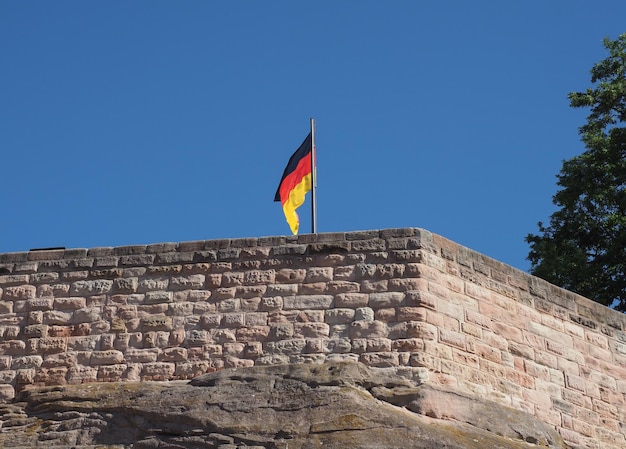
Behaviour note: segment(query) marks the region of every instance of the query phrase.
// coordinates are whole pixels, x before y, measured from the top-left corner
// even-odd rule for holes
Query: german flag
[[[295,210],[304,203],[306,193],[312,189],[312,135],[310,132],[305,140],[291,157],[285,169],[275,195],[274,201],[281,202],[286,219],[294,235],[298,234],[299,224],[299,218]]]

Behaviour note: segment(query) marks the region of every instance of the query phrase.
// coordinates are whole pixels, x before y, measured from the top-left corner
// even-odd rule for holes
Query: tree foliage
[[[608,306],[614,306],[617,310],[626,311],[626,32],[613,41],[606,37],[603,42],[610,55],[592,67],[591,74],[592,87],[583,92],[572,92],[568,96],[572,108],[590,108],[586,123],[578,129],[586,149],[582,154],[564,162],[560,172],[557,176],[559,189],[552,199],[558,210],[551,215],[549,225],[538,223],[539,235],[530,234],[525,238],[530,247],[528,259],[531,263],[530,273]]]

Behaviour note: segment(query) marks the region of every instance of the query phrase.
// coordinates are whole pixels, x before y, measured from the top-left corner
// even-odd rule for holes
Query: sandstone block
[[[174,276],[171,278],[169,286],[171,290],[179,290],[196,289],[200,289],[204,287],[205,279],[205,275],[201,274],[194,274],[186,276]]]
[[[322,294],[327,291],[327,282],[317,282],[315,283],[309,283],[301,284],[298,289],[298,293],[302,295],[309,295]]]
[[[52,310],[54,301],[52,298],[34,298],[26,300],[26,309],[30,311],[37,311]]]
[[[241,310],[241,298],[231,298],[229,299],[220,300],[216,303],[217,305],[217,309],[219,312],[228,313],[236,312]]]
[[[171,379],[175,372],[175,364],[166,362],[154,362],[142,365],[141,376],[142,380],[158,381],[162,381]]]
[[[53,309],[56,310],[74,310],[84,308],[86,307],[86,299],[83,297],[71,297],[67,298],[54,298]]]
[[[42,356],[37,355],[28,356],[14,357],[13,356],[11,364],[11,369],[16,370],[33,369],[38,368],[42,365],[43,361]]]
[[[352,348],[352,344],[348,338],[332,338],[327,340],[326,341],[326,348],[328,352],[335,353],[349,353]]]
[[[330,308],[333,301],[333,296],[327,295],[298,295],[296,296],[283,298],[284,308],[285,310],[296,309],[302,310],[313,309],[326,309]]]
[[[11,367],[12,357],[7,355],[4,355],[0,356],[0,372],[1,372],[10,368]]]
[[[23,328],[23,335],[27,338],[34,338],[43,337],[47,336],[48,325],[40,324],[35,325],[28,325]]]
[[[44,355],[56,353],[64,353],[67,349],[67,339],[62,337],[48,337],[44,338],[40,338],[38,341],[38,353]]]
[[[304,280],[304,282],[310,283],[321,282],[325,283],[333,280],[333,267],[311,267],[306,270],[306,274]]]
[[[419,338],[425,340],[437,340],[438,336],[437,328],[434,325],[422,322],[411,321],[407,323],[406,335],[409,337]]]
[[[66,326],[71,323],[72,313],[58,310],[50,310],[42,313],[42,322],[49,325],[53,325]]]
[[[397,317],[398,321],[426,321],[426,313],[424,307],[397,307]]]
[[[317,322],[312,322],[308,323],[294,323],[294,337],[314,338],[329,337],[329,325],[325,323]]]
[[[243,280],[244,285],[255,285],[260,284],[264,285],[271,284],[275,282],[275,270],[252,270],[244,273]]]
[[[169,278],[163,277],[157,277],[155,278],[143,278],[138,280],[137,291],[141,292],[156,291],[164,291],[168,289],[169,283]]]
[[[375,317],[374,310],[369,307],[360,307],[356,309],[354,319],[356,321],[373,321]]]
[[[301,283],[305,280],[307,271],[304,269],[285,269],[287,268],[276,271],[275,276],[275,282],[281,284]]]
[[[113,280],[107,279],[99,279],[95,280],[80,280],[72,283],[71,286],[71,290],[70,290],[73,295],[87,295],[85,296],[107,293],[111,292],[113,285]]]
[[[127,370],[127,364],[120,364],[118,365],[103,365],[98,367],[97,379],[102,382],[117,382],[122,380]]]
[[[379,321],[354,321],[350,326],[350,338],[365,338],[386,337],[388,332],[387,324]]]
[[[219,326],[222,320],[222,314],[216,313],[208,313],[201,316],[200,324],[203,329],[207,329],[214,328]]]
[[[383,352],[381,353],[364,353],[360,355],[359,360],[361,362],[368,366],[375,367],[394,367],[399,366],[399,354],[396,352]]]
[[[267,325],[268,319],[268,314],[263,312],[250,312],[245,314],[245,326],[263,326]]]
[[[229,328],[236,328],[242,326],[244,326],[245,322],[245,313],[223,313],[222,316],[221,326]]]
[[[0,275],[0,285],[4,286],[7,285],[24,284],[28,284],[29,280],[29,274],[13,274],[11,275]]]
[[[219,288],[212,292],[212,298],[215,300],[219,301],[227,299],[231,299],[235,298],[236,294],[236,290],[235,286],[230,288]]]
[[[240,342],[231,342],[223,344],[223,355],[229,357],[242,357],[245,349],[245,344]]]
[[[93,365],[108,365],[121,364],[124,360],[124,355],[122,352],[115,350],[108,350],[106,351],[94,351],[91,353],[90,364]]]
[[[327,287],[327,292],[331,294],[346,293],[354,293],[360,291],[360,284],[355,282],[346,281],[338,280],[328,282]]]
[[[73,312],[71,319],[71,324],[88,323],[92,323],[98,321],[102,318],[102,310],[97,307],[92,308],[86,308],[77,310]]]
[[[370,293],[369,298],[368,306],[375,309],[380,308],[387,308],[399,306],[404,302],[405,294],[401,292],[382,292],[380,293]]]
[[[392,340],[392,350],[400,352],[407,352],[411,353],[423,350],[424,348],[424,340],[417,338],[408,338],[402,339]]]
[[[113,288],[116,292],[127,293],[133,293],[137,292],[139,283],[137,277],[130,277],[126,278],[119,278],[114,280]]]
[[[389,323],[393,323],[399,321],[397,317],[396,310],[395,308],[384,308],[375,310],[374,319],[376,320],[385,322]]]
[[[289,339],[287,340],[282,340],[273,342],[269,342],[266,344],[267,352],[271,354],[291,355],[300,354],[302,353],[306,345],[306,339]]]
[[[161,304],[171,302],[173,299],[173,292],[167,291],[150,291],[145,293],[145,304]]]
[[[330,325],[335,324],[345,324],[349,323],[354,320],[355,313],[355,309],[345,308],[336,308],[332,309],[325,310],[324,321]]]
[[[188,334],[185,343],[189,346],[202,346],[211,342],[212,340],[211,336],[208,331],[204,330],[192,330],[188,332]]]
[[[287,339],[291,338],[294,334],[294,327],[292,323],[281,323],[270,326],[270,335],[269,333],[270,338],[277,340]]]
[[[144,348],[165,348],[168,346],[170,333],[165,331],[150,331],[144,333],[142,341]]]
[[[30,275],[30,282],[35,284],[42,283],[53,283],[59,279],[59,273],[55,272],[45,272],[41,273],[34,273]]]
[[[0,384],[0,403],[7,403],[12,401],[15,397],[15,391],[12,385]]]
[[[214,371],[214,369],[210,367],[209,361],[187,361],[183,362],[176,363],[175,368],[174,376],[179,379],[192,379],[201,375]]]
[[[367,343],[366,350],[368,352],[391,352],[392,348],[392,340],[387,338],[382,338],[379,337],[375,338],[370,338],[366,340],[366,345]]]
[[[0,314],[8,314],[13,313],[13,302],[7,301],[0,301]],[[2,291],[0,288],[0,299],[2,296]]]
[[[141,321],[142,330],[145,332],[150,331],[169,331],[173,329],[172,316],[150,316],[152,317],[143,318]]]
[[[213,340],[218,343],[222,344],[236,342],[236,337],[234,329],[218,329],[213,331],[212,332]]]
[[[242,327],[236,330],[236,337],[237,341],[244,342],[263,342],[267,341],[270,333],[270,326],[249,326],[247,327]]]
[[[68,351],[92,351],[96,349],[99,342],[99,336],[74,336],[67,339],[67,345]]]
[[[160,357],[159,361],[168,362],[177,362],[186,361],[188,356],[186,348],[167,348],[163,350],[163,351]]]
[[[239,286],[235,287],[235,295],[240,298],[245,298],[245,299],[261,297],[265,294],[267,287],[264,285],[245,285],[243,286]]]
[[[36,287],[29,285],[20,285],[18,286],[10,286],[4,287],[3,291],[2,296],[4,300],[13,300],[30,299],[36,297]],[[4,276],[0,276],[1,279]]]
[[[273,296],[271,297],[265,297],[261,299],[260,310],[265,311],[271,311],[278,310],[282,309],[283,305],[283,298],[279,296]]]
[[[266,296],[275,296],[279,297],[284,296],[292,296],[298,293],[298,289],[299,285],[297,284],[271,284],[267,286],[266,292]]]
[[[366,306],[369,300],[369,295],[364,293],[342,293],[335,296],[335,307],[340,308],[355,308],[362,307]]]
[[[354,275],[355,270],[354,266],[338,266],[334,268],[334,280],[340,280],[351,281],[355,280],[355,273]]]
[[[27,320],[28,324],[43,324],[43,312],[41,311],[32,311],[28,313],[28,317]]]
[[[169,314],[173,316],[188,316],[193,314],[194,310],[194,304],[190,302],[177,302],[169,304]]]

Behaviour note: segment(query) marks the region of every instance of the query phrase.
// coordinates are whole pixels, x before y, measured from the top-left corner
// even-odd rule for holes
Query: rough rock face
[[[46,388],[22,392],[12,404],[0,405],[0,447],[9,448],[183,448],[217,448],[224,449],[249,448],[362,448],[479,449],[566,448],[555,430],[527,414],[455,392],[424,385],[417,385],[386,370],[372,369],[356,363],[327,363],[322,365],[284,365],[225,370],[199,377],[189,382],[97,383]]]

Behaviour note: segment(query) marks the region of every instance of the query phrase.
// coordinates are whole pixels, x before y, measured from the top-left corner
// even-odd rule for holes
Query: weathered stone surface
[[[377,370],[355,363],[337,363],[289,365],[228,369],[198,377],[191,381],[123,383],[114,382],[53,387],[22,391],[13,403],[0,405],[0,446],[6,448],[106,448],[110,449],[185,448],[322,448],[517,449],[543,448],[562,449],[566,447],[554,430],[529,415],[462,394],[413,383],[394,374],[392,370]]]

